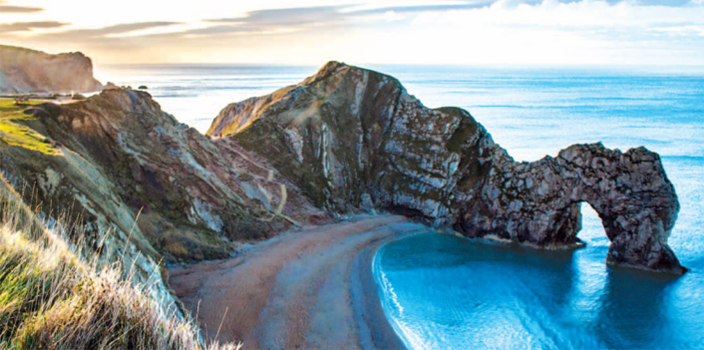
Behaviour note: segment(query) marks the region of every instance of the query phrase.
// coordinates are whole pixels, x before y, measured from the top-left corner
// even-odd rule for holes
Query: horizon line
[[[471,63],[463,64],[457,63],[350,63],[340,60],[328,60],[319,64],[294,64],[263,62],[179,62],[149,63],[118,63],[98,64],[94,63],[94,68],[151,67],[238,67],[263,67],[272,68],[276,67],[287,68],[321,68],[328,62],[336,61],[348,65],[362,68],[367,67],[432,67],[436,68],[445,67],[515,70],[528,69],[538,69],[547,71],[554,70],[596,70],[609,71],[620,70],[628,72],[673,73],[704,73],[704,65],[687,65],[647,64],[600,64],[596,63],[590,64],[555,64],[545,63],[505,64]]]

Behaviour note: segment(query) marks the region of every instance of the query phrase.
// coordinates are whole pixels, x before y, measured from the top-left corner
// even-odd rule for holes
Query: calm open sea
[[[669,179],[674,183],[682,208],[668,243],[690,272],[680,278],[666,279],[640,272],[604,266],[609,242],[597,216],[588,205],[583,205],[583,229],[578,235],[588,246],[574,252],[546,252],[474,242],[432,233],[415,236],[387,245],[377,254],[374,267],[388,318],[409,347],[420,349],[523,348],[631,348],[635,349],[704,348],[704,136],[704,75],[639,73],[619,71],[486,69],[462,67],[377,66],[372,68],[397,77],[409,91],[430,107],[457,106],[468,110],[516,160],[536,160],[547,154],[554,155],[569,144],[602,141],[605,146],[622,150],[641,145],[660,154]],[[205,131],[220,109],[229,103],[264,94],[298,82],[317,71],[315,67],[287,67],[170,65],[98,67],[98,79],[136,87],[144,84],[162,107],[183,122]]]

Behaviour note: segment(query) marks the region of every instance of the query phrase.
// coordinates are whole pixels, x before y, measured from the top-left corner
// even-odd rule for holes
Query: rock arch
[[[679,205],[673,186],[667,178],[658,155],[642,147],[623,152],[608,149],[599,143],[574,145],[560,152],[556,158],[548,157],[533,163],[507,163],[496,167],[501,170],[489,177],[480,192],[479,200],[468,202],[456,226],[470,236],[483,236],[494,233],[501,237],[544,247],[560,247],[580,242],[576,235],[581,228],[580,203],[586,202],[596,211],[600,218],[606,234],[611,242],[607,257],[609,263],[680,274],[686,271],[667,244],[667,239],[676,221]],[[493,206],[481,205],[480,202],[506,204]]]
[[[465,110],[451,107],[432,109],[425,107],[393,77],[336,62],[329,62],[315,75],[294,86],[284,88],[274,93],[227,106],[213,122],[208,134],[228,136],[242,146],[265,157],[319,207],[344,215],[366,208],[383,210],[421,219],[436,226],[450,226],[469,238],[493,235],[541,247],[569,246],[579,242],[576,236],[581,224],[579,202],[589,202],[600,215],[611,244],[609,262],[646,269],[679,273],[685,272],[666,243],[679,209],[674,189],[666,177],[657,154],[638,148],[625,152],[606,149],[600,144],[570,146],[554,158],[548,157],[532,163],[516,163]]]

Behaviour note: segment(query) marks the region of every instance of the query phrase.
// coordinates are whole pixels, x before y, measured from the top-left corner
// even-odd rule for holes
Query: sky
[[[319,65],[331,59],[353,64],[437,64],[519,66],[704,66],[704,0],[466,0],[462,1],[388,0],[377,1],[349,0],[339,2],[315,0],[284,1],[280,0],[236,1],[210,0],[131,0],[109,1],[83,0],[0,0],[0,44],[27,47],[53,53],[82,51],[98,64],[143,63],[237,63],[303,65]]]

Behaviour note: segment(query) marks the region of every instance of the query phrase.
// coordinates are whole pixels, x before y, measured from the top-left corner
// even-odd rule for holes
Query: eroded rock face
[[[608,257],[609,262],[654,270],[684,273],[677,259],[666,243],[677,216],[679,206],[673,186],[667,179],[658,155],[643,148],[632,149],[625,153],[604,148],[601,144],[572,145],[560,152],[556,158],[548,157],[532,163],[515,163],[508,159],[494,161],[482,185],[478,188],[458,194],[459,213],[454,225],[455,229],[473,237],[495,234],[506,239],[514,239],[543,247],[568,245],[579,241],[576,235],[580,228],[580,202],[587,202],[595,209],[602,221],[606,235],[611,241]]]
[[[81,53],[68,53],[56,55],[52,55],[37,51],[22,48],[0,45],[0,93],[12,94],[17,93],[50,92],[92,92],[102,89],[102,85],[93,76],[92,60]]]
[[[373,206],[379,209],[423,219],[437,226],[450,226],[467,237],[495,236],[541,247],[569,246],[579,242],[576,236],[581,224],[579,204],[587,201],[599,214],[611,243],[607,259],[613,263],[646,269],[681,273],[685,271],[666,243],[679,209],[674,188],[667,178],[657,154],[640,147],[624,153],[604,148],[601,144],[571,146],[554,158],[550,157],[531,163],[516,163],[466,111],[455,108],[428,109],[406,91],[395,78],[332,61],[299,85],[285,88],[269,95],[226,106],[214,121],[207,134],[232,140],[264,157],[318,205],[330,211],[342,214]]]
[[[21,203],[48,227],[68,223],[62,230],[85,251],[97,252],[106,266],[118,261],[129,269],[125,273],[159,301],[165,314],[173,312],[177,304],[166,282],[164,262],[191,261],[229,257],[233,250],[230,241],[264,239],[293,225],[324,222],[329,218],[306,199],[295,186],[281,176],[266,161],[228,140],[213,143],[210,139],[164,113],[146,92],[115,88],[83,101],[60,105],[48,103],[10,111],[0,111],[0,215],[8,203]]]
[[[163,112],[147,93],[125,89],[111,89],[87,100],[64,105],[44,104],[28,108],[13,123],[27,128],[27,133],[35,133],[51,150],[45,153],[21,146],[3,145],[4,141],[11,142],[12,135],[0,134],[0,169],[17,187],[24,183],[37,190],[26,201],[41,202],[46,213],[59,213],[67,207],[84,221],[95,221],[91,211],[104,214],[108,223],[118,223],[122,231],[132,233],[141,251],[159,261],[164,256],[168,259],[198,260],[228,257],[232,250],[228,240],[264,239],[299,223],[307,223],[309,219],[318,217],[325,219],[325,215],[308,201],[293,184],[282,178],[267,162],[226,140],[215,144],[208,138]]]

